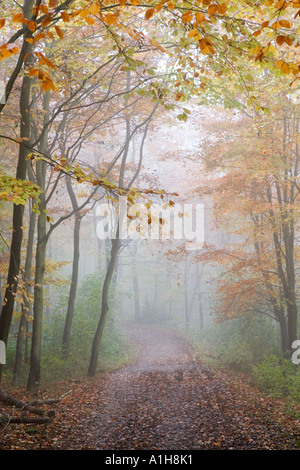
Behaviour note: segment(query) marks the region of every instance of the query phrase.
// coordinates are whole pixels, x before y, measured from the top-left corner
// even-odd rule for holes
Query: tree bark
[[[111,256],[105,278],[103,287],[102,296],[101,313],[96,332],[93,340],[91,356],[90,363],[88,371],[88,376],[95,376],[97,367],[99,347],[103,332],[106,321],[109,308],[108,304],[108,300],[109,288],[116,262],[119,250],[120,245],[119,232],[119,227],[117,230],[116,238],[112,240]]]
[[[27,391],[37,392],[39,388],[40,380],[41,346],[42,336],[42,327],[44,303],[44,282],[46,255],[46,248],[48,239],[47,234],[46,203],[45,192],[46,166],[46,162],[41,160],[36,163],[36,172],[37,184],[41,187],[43,191],[40,196],[37,235],[37,247],[36,254],[35,275],[34,298],[33,315],[32,336],[30,362],[30,369],[27,387]],[[49,114],[49,107],[50,95],[48,91],[44,97],[44,112],[45,110],[44,122],[47,122]],[[47,148],[48,132],[44,132],[40,145],[40,151],[46,153]]]
[[[62,350],[64,355],[68,355],[70,347],[71,330],[73,319],[76,296],[78,281],[79,267],[80,249],[80,236],[81,216],[76,211],[75,216],[73,239],[73,252],[72,273],[70,290],[69,294],[68,305],[64,328],[63,334],[62,345]],[[77,202],[76,197],[73,190],[71,181],[68,177],[66,182],[67,188],[72,204],[73,210],[78,210],[78,206]]]
[[[18,285],[21,260],[21,251],[23,236],[23,223],[24,207],[22,204],[16,205],[14,203],[13,210],[12,233],[10,252],[10,256],[8,272],[4,297],[4,303],[2,307],[0,318],[0,339],[7,345],[8,338],[13,314],[14,303]],[[22,81],[20,99],[20,112],[21,116],[20,133],[20,137],[24,139],[30,140],[30,100],[32,79],[26,73]],[[17,179],[26,180],[27,166],[26,158],[29,152],[26,146],[21,143],[19,149],[19,153],[16,174]],[[33,58],[31,54],[30,53],[23,64],[26,68],[32,62]],[[0,380],[1,382],[3,366],[0,364]],[[34,2],[30,1],[25,3],[26,8],[30,6]],[[24,7],[24,16],[26,17],[27,10]],[[32,46],[28,48],[28,54],[31,50]]]
[[[28,323],[27,317],[29,313],[29,298],[30,290],[31,272],[33,249],[34,239],[36,220],[36,213],[31,211],[30,213],[29,220],[28,238],[27,242],[26,257],[24,273],[24,287],[25,291],[23,295],[22,306],[22,311],[19,326],[16,348],[16,354],[14,368],[13,385],[19,385],[20,381],[21,367],[22,363],[24,340],[27,321]]]

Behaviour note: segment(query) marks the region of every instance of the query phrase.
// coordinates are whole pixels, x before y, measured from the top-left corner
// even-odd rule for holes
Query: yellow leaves
[[[164,53],[168,53],[168,51],[164,48],[155,40],[151,38],[149,40],[150,45],[155,47],[156,48],[160,51]]]
[[[0,29],[3,28],[6,22],[7,21],[3,18],[1,19],[0,20]]]
[[[100,13],[100,5],[98,4],[93,3],[90,7],[89,10],[92,15],[96,15]]]
[[[192,37],[195,41],[199,41],[201,37],[200,33],[197,30],[193,29],[189,31],[188,37]]]

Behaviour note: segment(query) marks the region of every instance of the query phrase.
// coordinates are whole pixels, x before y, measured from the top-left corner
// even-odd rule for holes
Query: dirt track
[[[226,374],[195,363],[192,350],[188,343],[178,335],[151,328],[133,325],[126,330],[138,348],[139,352],[136,363],[113,373],[100,374],[96,379],[75,385],[73,393],[67,396],[58,406],[55,420],[50,426],[41,428],[39,432],[29,439],[25,431],[19,432],[19,442],[14,434],[2,437],[2,448],[57,449],[156,450],[177,450],[230,449],[234,450],[263,449],[299,449],[300,431],[299,421],[292,419],[283,412],[283,404],[273,399],[265,397],[256,390],[243,382],[234,380]]]

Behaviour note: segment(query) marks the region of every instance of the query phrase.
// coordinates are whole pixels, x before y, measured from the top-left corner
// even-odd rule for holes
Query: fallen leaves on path
[[[94,380],[89,379],[80,383],[60,383],[58,395],[72,388],[73,392],[56,405],[56,415],[51,424],[38,426],[12,425],[1,428],[0,449],[57,449],[74,450],[78,449],[133,450],[215,450],[232,449],[237,450],[262,449],[266,450],[299,449],[300,441],[300,422],[284,413],[284,403],[263,395],[243,381],[195,362],[191,348],[179,335],[145,327],[132,326],[128,332],[134,342],[140,345],[140,353],[135,364],[111,373],[99,374]],[[44,391],[43,397],[53,395],[53,390]]]

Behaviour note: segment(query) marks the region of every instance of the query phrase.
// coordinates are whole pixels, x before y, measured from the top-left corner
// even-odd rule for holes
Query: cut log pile
[[[55,411],[46,409],[40,406],[52,405],[62,400],[66,396],[70,394],[72,390],[67,392],[58,398],[39,400],[34,400],[28,403],[22,401],[10,395],[6,390],[0,389],[0,401],[7,406],[15,408],[13,414],[6,413],[0,414],[0,426],[11,424],[17,424],[21,423],[28,424],[34,423],[35,424],[45,424],[51,422],[55,415]]]

